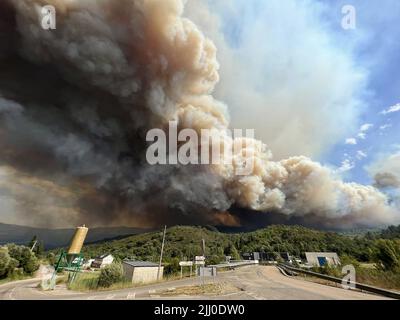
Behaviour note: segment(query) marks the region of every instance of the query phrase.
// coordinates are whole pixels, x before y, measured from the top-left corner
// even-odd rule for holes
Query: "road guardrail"
[[[215,265],[210,265],[210,267],[223,268],[232,268],[236,267],[252,265],[256,265],[259,263],[258,260],[235,260],[237,261],[232,261],[228,263],[224,263]]]
[[[400,293],[380,288],[364,284],[349,281],[345,283],[348,285],[354,285],[354,287],[360,290],[388,297],[395,299],[400,300]],[[306,274],[337,283],[342,283],[342,279],[326,275],[311,271],[298,268],[281,263],[277,265],[290,274],[295,273],[301,273]]]

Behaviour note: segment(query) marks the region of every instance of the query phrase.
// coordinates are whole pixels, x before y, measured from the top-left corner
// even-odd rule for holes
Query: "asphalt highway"
[[[174,295],[173,291],[177,288],[201,284],[201,278],[187,278],[180,280],[164,282],[145,286],[131,288],[112,291],[100,291],[84,293],[71,291],[61,286],[52,291],[43,291],[38,289],[39,279],[24,280],[0,285],[0,299],[13,300],[121,300],[148,299],[193,299],[252,300],[370,300],[388,299],[380,296],[320,284],[282,275],[276,267],[270,266],[247,266],[231,271],[219,273],[215,280],[210,278],[207,282],[229,284],[230,289],[221,294],[204,296],[198,295]],[[170,293],[165,296],[165,292]]]

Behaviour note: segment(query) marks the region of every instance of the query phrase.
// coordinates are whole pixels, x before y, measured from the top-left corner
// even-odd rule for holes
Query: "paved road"
[[[168,299],[221,299],[228,300],[232,299],[247,300],[296,300],[300,299],[309,300],[368,300],[385,299],[384,297],[327,286],[298,279],[284,276],[275,267],[259,266],[248,266],[232,271],[220,273],[216,281],[223,283],[227,283],[236,289],[217,296],[182,296],[168,297]],[[38,280],[28,280],[5,284],[0,287],[0,299],[20,299],[55,300],[59,299],[86,300],[104,300],[157,299],[162,298],[162,292],[176,288],[192,285],[201,283],[198,278],[193,278],[167,282],[146,286],[113,291],[108,291],[85,293],[80,293],[69,291],[65,289],[59,289],[49,292],[44,292],[37,289]]]

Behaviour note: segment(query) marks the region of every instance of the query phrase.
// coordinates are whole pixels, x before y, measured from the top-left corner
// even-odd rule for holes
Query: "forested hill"
[[[167,229],[164,257],[167,261],[172,258],[189,259],[202,254],[202,239],[205,240],[207,256],[216,261],[223,259],[224,255],[230,255],[237,259],[239,253],[256,251],[273,252],[288,252],[299,257],[304,257],[304,251],[333,251],[341,255],[348,255],[360,261],[370,261],[374,255],[375,243],[380,237],[380,233],[356,236],[349,236],[331,232],[318,231],[299,226],[289,226],[275,225],[252,232],[231,234],[222,233],[210,228],[185,226],[177,226]],[[83,251],[86,257],[92,257],[109,252],[119,259],[129,258],[154,261],[159,259],[162,237],[162,231],[131,236],[123,239],[84,246]]]

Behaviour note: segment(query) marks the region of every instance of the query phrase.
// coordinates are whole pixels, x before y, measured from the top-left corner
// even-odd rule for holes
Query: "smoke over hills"
[[[313,221],[317,225],[353,226],[393,223],[399,210],[390,204],[386,196],[373,187],[342,182],[333,171],[303,156],[274,161],[271,153],[261,141],[253,141],[251,146],[236,154],[232,165],[149,165],[146,161],[146,132],[153,128],[167,128],[169,121],[177,121],[180,129],[216,129],[228,140],[229,119],[227,106],[213,97],[213,91],[219,80],[219,64],[216,57],[217,48],[191,20],[183,17],[184,0],[129,0],[75,1],[7,0],[0,5],[0,70],[0,148],[0,213],[12,212],[13,217],[26,223],[51,225],[85,223],[98,225],[123,223],[139,226],[180,223],[184,224],[221,223],[230,225],[246,224],[245,210],[257,211],[262,216],[272,215]],[[57,9],[57,29],[49,31],[41,28],[39,17],[40,7],[49,3]],[[251,176],[234,175],[235,168],[242,165],[248,156],[253,156],[255,165]]]

